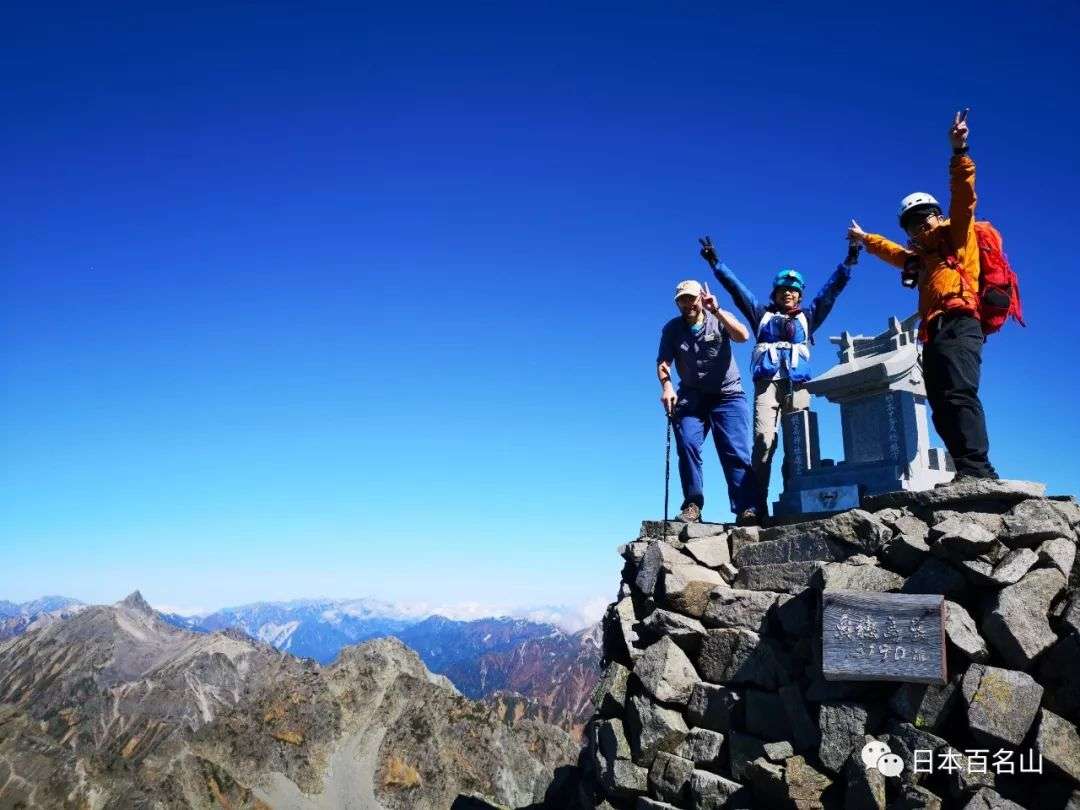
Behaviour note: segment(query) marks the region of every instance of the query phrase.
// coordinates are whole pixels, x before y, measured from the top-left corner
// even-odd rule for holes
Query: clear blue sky
[[[1029,329],[1010,328],[987,344],[983,377],[994,461],[1002,475],[1045,480],[1053,492],[1077,492],[1080,436],[1071,416],[1078,389],[1073,335],[1076,250],[1078,6],[1059,4],[812,4],[599,4],[304,4],[54,7],[7,11],[2,39],[2,322],[0,326],[0,598],[20,600],[55,592],[108,602],[139,586],[153,603],[210,608],[260,599],[326,595],[518,604],[575,603],[616,592],[619,563],[613,548],[662,511],[663,425],[652,361],[677,280],[705,276],[695,237],[709,232],[723,258],[762,294],[779,266],[797,266],[816,287],[842,256],[847,219],[896,236],[896,201],[914,189],[946,196],[947,130],[955,109],[969,105],[981,216],[997,223],[1022,282]],[[820,335],[880,331],[888,316],[915,310],[894,272],[865,257]],[[716,458],[707,466],[707,519],[729,517]],[[839,456],[838,412],[824,404],[825,453]],[[819,339],[814,367],[831,366],[831,346]]]

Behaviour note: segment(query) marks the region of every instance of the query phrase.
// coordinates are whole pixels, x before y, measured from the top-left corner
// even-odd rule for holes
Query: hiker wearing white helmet
[[[975,165],[968,153],[969,128],[966,109],[957,113],[948,134],[954,151],[950,166],[950,193],[949,216],[945,219],[941,205],[929,194],[921,191],[902,198],[898,222],[909,238],[906,247],[877,234],[866,233],[853,219],[847,235],[862,242],[870,253],[902,269],[905,284],[918,287],[924,381],[934,424],[955,464],[957,477],[996,478],[997,474],[989,460],[989,444],[983,407],[978,395],[984,334],[980,318],[980,250],[975,227]]]
[[[657,375],[662,387],[661,402],[671,422],[676,441],[683,498],[679,521],[694,522],[700,520],[703,504],[702,449],[706,436],[711,431],[726,479],[731,510],[740,524],[757,523],[756,500],[757,489],[750,460],[749,411],[738,367],[730,349],[732,341],[741,343],[749,339],[749,332],[734,315],[718,307],[715,296],[697,281],[687,280],[676,286],[674,301],[681,314],[663,326],[657,358]],[[672,363],[678,371],[679,386],[676,392],[671,380]]]
[[[777,444],[777,426],[782,415],[809,408],[810,396],[803,386],[811,376],[809,360],[813,335],[831,311],[837,297],[849,281],[852,267],[857,260],[858,251],[853,248],[807,307],[801,307],[805,285],[802,275],[794,269],[783,269],[775,276],[768,303],[762,304],[725,263],[719,260],[710,237],[700,238],[701,248],[700,255],[706,260],[741,312],[755,328],[756,343],[752,361],[752,374],[755,389],[753,465],[759,488],[759,510],[763,515],[766,508],[772,460]]]

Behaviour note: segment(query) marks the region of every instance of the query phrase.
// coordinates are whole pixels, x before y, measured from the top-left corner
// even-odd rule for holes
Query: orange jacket
[[[880,235],[868,234],[864,241],[869,253],[902,269],[911,255],[918,255],[923,263],[918,275],[919,309],[923,327],[920,336],[925,337],[925,327],[934,317],[948,310],[959,310],[977,314],[980,273],[979,252],[974,228],[975,192],[975,164],[967,154],[953,156],[950,166],[950,195],[949,218],[928,236],[925,247],[912,245],[906,248]]]

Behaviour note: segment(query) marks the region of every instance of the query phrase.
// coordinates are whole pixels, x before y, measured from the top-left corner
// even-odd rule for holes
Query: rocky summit
[[[861,508],[817,520],[762,529],[646,520],[638,537],[620,549],[624,562],[618,599],[609,606],[603,624],[604,671],[593,697],[594,714],[587,726],[576,806],[609,810],[836,808],[842,810],[1029,808],[1080,810],[1080,568],[1076,563],[1080,507],[1072,497],[1047,497],[1042,484],[1009,481],[965,481],[919,492],[896,492],[864,499]],[[821,617],[824,595],[836,591],[870,602],[863,594],[944,594],[941,623],[947,676],[943,684],[824,678]],[[868,767],[861,755],[865,748],[879,765]]]
[[[0,643],[0,808],[134,808],[355,808],[359,810],[443,809],[453,806],[558,808],[568,806],[567,790],[580,743],[563,730],[529,718],[537,712],[507,711],[503,703],[468,700],[444,677],[429,673],[417,655],[397,640],[383,639],[347,648],[326,668],[278,651],[235,630],[198,634],[164,622],[137,592],[114,606],[90,607]]]

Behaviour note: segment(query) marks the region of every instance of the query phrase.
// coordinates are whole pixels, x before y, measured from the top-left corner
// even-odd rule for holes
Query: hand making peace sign
[[[969,127],[966,120],[970,108],[965,108],[956,113],[954,119],[949,135],[951,145],[956,149],[962,149],[966,147],[969,131]]]
[[[707,283],[705,283],[700,297],[703,308],[715,316],[719,318],[719,310],[716,297],[711,294]]]

